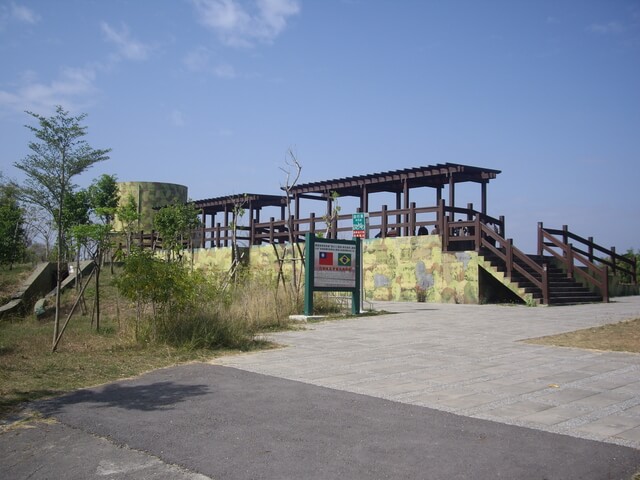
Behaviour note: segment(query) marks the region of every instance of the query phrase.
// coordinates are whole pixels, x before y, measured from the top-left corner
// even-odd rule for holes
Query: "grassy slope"
[[[79,309],[70,322],[56,353],[51,352],[53,329],[53,316],[50,312],[45,319],[28,318],[0,321],[0,418],[17,409],[20,402],[35,400],[81,388],[137,375],[147,371],[180,363],[197,360],[206,360],[231,351],[226,349],[208,349],[190,350],[134,342],[131,330],[132,307],[118,296],[108,269],[104,269],[101,293],[101,332],[97,334],[91,323],[90,311],[93,298],[92,287],[88,287],[86,296],[87,314],[83,316]],[[67,291],[63,297],[62,325],[75,298],[75,291]],[[269,348],[268,343],[256,341],[246,348]]]

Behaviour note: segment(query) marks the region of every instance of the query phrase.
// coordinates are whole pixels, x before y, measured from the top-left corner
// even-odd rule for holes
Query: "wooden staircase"
[[[455,221],[448,215],[442,222],[443,250],[452,252],[475,250],[484,260],[487,272],[526,302],[551,305],[566,305],[609,301],[609,273],[627,275],[636,285],[637,271],[637,262],[616,253],[614,248],[608,249],[594,243],[592,237],[586,239],[570,232],[565,225],[561,230],[544,228],[542,223],[538,223],[538,250],[536,255],[525,254],[513,245],[513,240],[505,238],[503,216],[499,221],[468,208],[466,220]]]
[[[547,265],[548,289],[548,305],[564,305],[603,302],[603,296],[594,293],[574,279],[567,277],[567,273],[555,265],[551,257],[536,255],[528,255],[526,256],[542,269]],[[537,304],[545,303],[542,289],[515,268],[511,270],[511,275],[507,275],[507,267],[505,261],[486,248],[481,248],[479,253],[495,270],[504,273],[518,290],[530,295]],[[539,270],[533,268],[527,263],[515,258],[513,262],[532,276],[538,276]]]

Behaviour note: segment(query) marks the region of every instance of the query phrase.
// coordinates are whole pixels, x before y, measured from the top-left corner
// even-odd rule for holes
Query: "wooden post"
[[[568,227],[567,225],[563,225],[562,228],[562,234],[563,242],[565,245],[568,244]]]
[[[381,216],[381,233],[380,237],[382,238],[386,238],[388,221],[387,214],[387,205],[382,205]]]
[[[543,253],[543,245],[544,241],[543,234],[543,224],[542,222],[538,222],[537,243],[537,255],[542,257]]]
[[[250,209],[249,227],[250,237],[249,241],[249,245],[257,245],[255,235],[255,224],[254,213],[255,213],[253,209]]]
[[[482,247],[482,236],[481,232],[482,224],[480,220],[480,215],[476,215],[475,222],[474,232],[474,236],[475,248],[476,252],[480,252],[480,251]]]
[[[270,222],[269,229],[269,242],[270,244],[274,244],[274,229],[275,231],[274,222],[274,217],[270,217],[269,224]]]
[[[202,211],[202,224],[201,233],[200,248],[204,248],[205,246],[206,225],[206,215],[203,209]]]
[[[309,232],[315,235],[315,214],[316,213],[312,212],[310,214],[310,220],[309,218],[310,223],[309,228]]]
[[[505,217],[501,215],[500,217],[499,215],[499,219],[501,226],[500,230],[500,234],[504,239],[506,236],[506,230],[505,221]]]
[[[481,213],[486,216],[487,210],[487,181],[485,181],[481,183]]]
[[[451,208],[455,208],[455,184],[453,180],[453,174],[450,174],[449,181],[449,205]],[[452,210],[451,215],[451,222],[455,221],[455,214]]]
[[[593,237],[588,237],[588,257],[589,261],[593,263],[594,259],[593,252]]]
[[[445,203],[444,199],[440,199],[438,206],[438,211],[437,215],[438,215],[437,221],[438,229],[440,233],[440,235],[444,235],[445,225]]]
[[[543,302],[548,305],[549,303],[549,292],[548,269],[548,265],[545,261],[545,263],[543,263],[543,268],[541,282],[542,280],[542,290]]]
[[[338,219],[339,218],[335,217],[331,219],[331,238],[336,239],[337,239],[338,229]]]
[[[220,248],[221,246],[220,235],[221,237],[221,224],[222,223],[218,222],[216,224],[215,236],[216,242],[215,241],[216,247],[216,248]]]
[[[409,194],[409,188],[408,183],[406,179],[404,179],[403,184],[403,194],[404,200],[403,209],[410,209]],[[411,213],[405,213],[405,222],[407,225],[404,229],[404,236],[415,235],[415,229],[410,226],[411,220]],[[415,203],[414,206],[415,209]]]
[[[608,279],[609,279],[608,268],[605,264],[602,270],[602,292],[601,292],[603,299],[603,301],[608,303],[609,302],[609,298]]]
[[[226,248],[228,245],[228,238],[229,234],[228,229],[229,225],[228,212],[228,207],[229,206],[225,205],[224,214],[224,229],[225,233],[224,237],[223,244]]]
[[[574,279],[574,265],[573,250],[573,246],[572,244],[568,244],[566,250],[566,254],[568,262],[567,268],[568,268],[567,274],[568,278]]]
[[[506,266],[507,272],[506,272],[508,277],[511,277],[512,273],[513,263],[513,249],[512,251],[513,244],[513,240],[511,239],[507,239],[506,246]]]
[[[616,261],[615,257],[616,255],[616,251],[615,246],[612,246],[610,250],[611,250],[612,254],[612,271],[613,275],[616,275],[616,269],[617,271],[616,265]]]
[[[415,202],[411,202],[409,208],[408,223],[409,221],[408,231],[408,235],[412,235],[410,236],[416,235],[416,214],[415,212],[416,204]]]
[[[444,208],[442,211],[443,215],[442,216],[442,222],[440,232],[441,237],[442,235],[442,251],[449,251],[449,234],[450,236],[448,217],[444,215]]]

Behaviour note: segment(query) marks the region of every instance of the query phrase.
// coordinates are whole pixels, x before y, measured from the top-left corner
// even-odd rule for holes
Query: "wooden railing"
[[[494,218],[474,210],[471,203],[465,208],[445,206],[442,200],[438,206],[418,207],[412,202],[408,208],[398,209],[390,209],[384,204],[379,211],[369,212],[369,225],[370,237],[384,238],[390,237],[420,235],[443,232],[445,223],[453,219],[462,217],[468,222],[479,216],[484,223],[492,224],[504,236],[505,225],[504,217]],[[328,238],[350,237],[352,229],[352,214],[338,215],[331,219],[311,213],[307,218],[276,219],[272,217],[266,223],[249,219],[249,226],[237,226],[236,231],[236,239],[249,245],[258,245],[266,243],[288,243],[290,240],[289,231],[294,242],[302,242],[306,233],[321,233]],[[231,226],[216,223],[216,226],[200,228],[200,247],[218,247],[231,246],[232,234]]]
[[[584,257],[592,264],[596,264],[607,266],[614,275],[620,275],[624,278],[629,280],[629,283],[637,284],[637,261],[626,257],[617,253],[614,246],[609,249],[597,244],[593,241],[593,237],[584,238],[569,231],[567,225],[563,225],[562,229],[553,229],[545,228],[542,223],[538,223],[538,250],[539,254],[546,247],[558,246],[549,239],[553,237],[563,245],[567,245],[571,246],[572,251]]]
[[[479,214],[473,221],[449,222],[444,230],[445,236],[442,243],[454,244],[459,243],[471,248],[464,248],[465,250],[488,251],[503,261],[506,268],[506,275],[511,278],[515,271],[541,291],[543,303],[549,304],[549,291],[548,264],[539,265],[527,255],[513,245],[513,239],[505,239],[501,233],[484,222]],[[456,235],[455,229],[459,230]]]
[[[558,262],[567,273],[567,277],[579,280],[597,289],[603,297],[603,301],[608,302],[609,298],[608,286],[610,261],[603,261],[594,255],[594,250],[615,255],[615,253],[596,245],[592,239],[585,239],[568,231],[565,225],[562,230],[544,228],[542,223],[538,223],[538,255],[550,254]],[[583,243],[589,247],[587,252],[568,242],[570,238]],[[635,263],[632,269],[635,274]]]

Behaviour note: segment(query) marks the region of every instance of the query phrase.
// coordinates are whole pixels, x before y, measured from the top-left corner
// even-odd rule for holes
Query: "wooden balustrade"
[[[569,231],[567,225],[563,225],[562,229],[551,229],[544,227],[542,223],[538,223],[538,254],[541,255],[546,252],[552,255],[567,266],[572,274],[576,271],[572,265],[577,261],[583,268],[602,271],[604,266],[615,275],[619,275],[624,279],[628,279],[630,283],[637,284],[637,260],[629,258],[616,253],[615,246],[608,249],[595,243],[592,237],[584,238]]]

